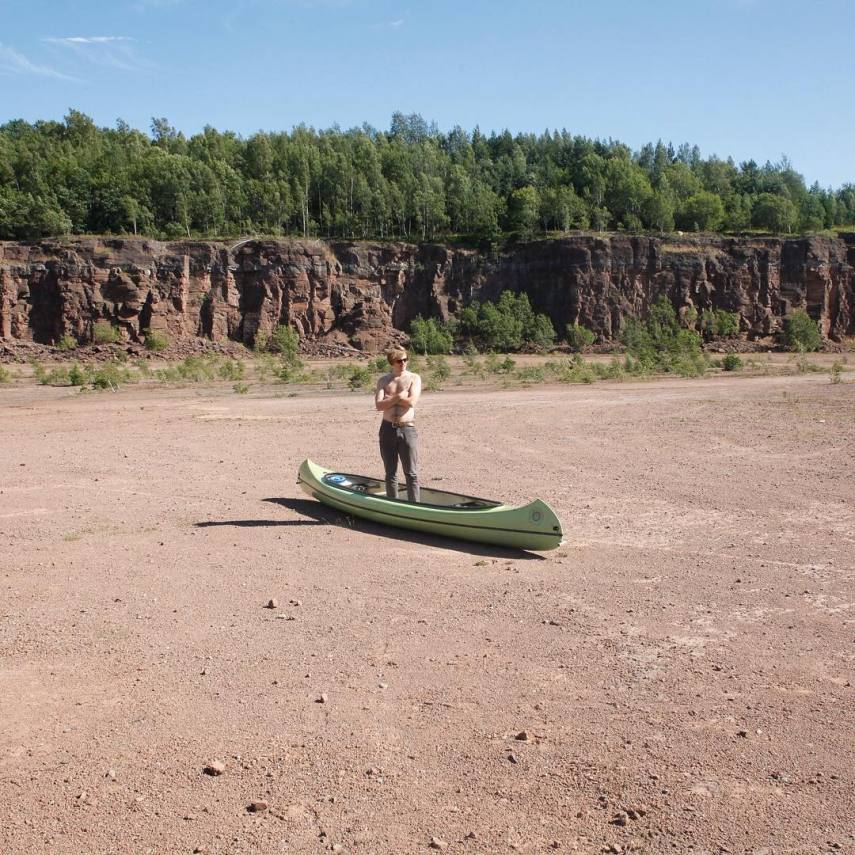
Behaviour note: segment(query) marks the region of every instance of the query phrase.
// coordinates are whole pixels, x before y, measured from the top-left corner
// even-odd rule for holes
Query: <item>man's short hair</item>
[[[407,351],[403,348],[398,346],[388,349],[386,352],[386,358],[390,365],[394,363],[396,359],[401,359],[407,357]]]

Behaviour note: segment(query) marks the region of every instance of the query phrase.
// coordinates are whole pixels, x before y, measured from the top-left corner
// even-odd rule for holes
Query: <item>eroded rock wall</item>
[[[0,338],[55,343],[65,334],[89,342],[95,322],[106,319],[117,325],[126,339],[138,342],[144,329],[161,330],[174,341],[194,337],[251,342],[283,322],[295,326],[304,341],[346,344],[370,352],[402,339],[409,322],[418,315],[449,318],[472,299],[497,299],[503,289],[527,293],[536,309],[548,313],[558,331],[575,322],[593,329],[603,343],[615,339],[627,317],[643,316],[658,295],[667,294],[679,311],[721,309],[739,313],[741,332],[748,339],[775,335],[788,313],[802,307],[819,321],[823,334],[834,341],[855,334],[855,234],[832,238],[736,238],[573,235],[559,240],[533,242],[491,255],[439,245],[385,244],[288,240],[253,240],[235,245],[202,241],[161,242],[126,238],[80,238],[63,243],[48,241],[31,244],[0,242]]]

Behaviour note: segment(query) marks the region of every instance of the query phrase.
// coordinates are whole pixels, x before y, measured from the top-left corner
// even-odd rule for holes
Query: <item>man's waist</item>
[[[388,424],[395,428],[414,427],[415,423],[414,419],[406,421],[392,420],[384,419],[383,422],[384,424]]]

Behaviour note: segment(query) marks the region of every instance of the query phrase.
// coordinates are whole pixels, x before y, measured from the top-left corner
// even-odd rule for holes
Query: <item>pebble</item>
[[[302,604],[300,600],[296,599],[292,599],[289,601],[291,605],[296,606],[301,606]]]
[[[220,776],[225,770],[225,764],[220,761],[212,761],[204,766],[204,773],[213,776]]]
[[[430,844],[430,848],[437,850],[446,850],[448,847],[448,843],[445,841],[437,837],[431,837]]]
[[[331,851],[336,853],[345,851],[344,850],[344,846],[342,844],[336,843],[331,846]]]
[[[270,609],[274,609],[278,608],[278,601],[274,598],[270,598],[266,604],[266,608]]]
[[[328,699],[328,695],[325,693],[321,693],[316,700],[316,703],[324,704],[327,703]]]
[[[267,811],[269,806],[268,802],[263,800],[257,800],[251,802],[246,809],[250,812],[257,813]]]
[[[530,741],[529,734],[525,731],[521,731],[514,736],[515,740],[520,741],[526,742]]]
[[[511,753],[510,753],[507,758],[509,762],[513,764],[517,764],[519,762],[518,759],[515,754]]]
[[[111,780],[115,780],[116,778],[116,773],[114,769],[110,768],[106,773],[106,777],[110,779]]]

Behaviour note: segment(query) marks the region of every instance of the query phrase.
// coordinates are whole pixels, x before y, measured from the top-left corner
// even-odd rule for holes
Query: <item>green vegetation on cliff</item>
[[[164,119],[152,120],[151,137],[119,121],[114,129],[99,128],[86,116],[72,109],[63,122],[15,120],[0,126],[0,239],[37,239],[49,235],[89,233],[139,234],[167,239],[258,233],[339,238],[424,241],[457,235],[486,242],[510,234],[523,238],[572,229],[737,230],[752,228],[783,233],[816,231],[855,222],[855,184],[834,191],[807,185],[786,159],[772,165],[701,157],[698,147],[649,144],[636,153],[620,142],[595,140],[561,131],[526,134],[468,132],[458,127],[444,135],[417,115],[394,114],[389,132],[372,128],[315,130],[301,125],[288,133],[258,133],[247,139],[209,127],[188,140]]]

